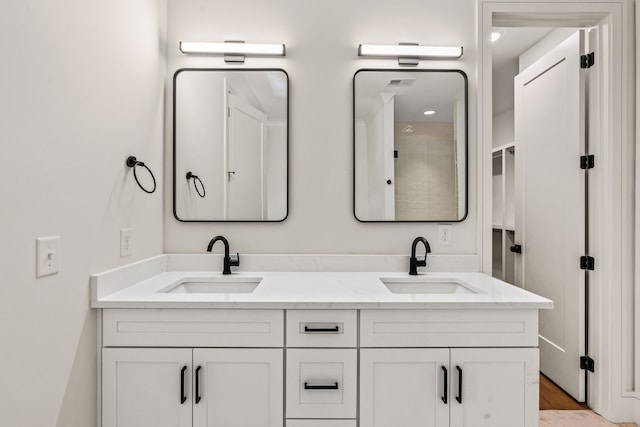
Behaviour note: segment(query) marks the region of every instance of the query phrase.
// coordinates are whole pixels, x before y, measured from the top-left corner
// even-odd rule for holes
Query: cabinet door
[[[124,348],[104,348],[103,352],[102,369],[102,427],[192,427],[192,402],[190,390],[192,349]]]
[[[360,427],[437,427],[449,425],[449,408],[451,402],[447,395],[450,374],[448,370],[449,362],[449,349],[362,349],[360,353],[360,384]]]
[[[283,349],[203,349],[195,348],[194,353],[194,412],[194,427],[281,427],[283,423]]]
[[[537,427],[539,394],[538,348],[488,348],[486,349],[451,349],[451,387],[450,391],[451,401],[451,427]]]

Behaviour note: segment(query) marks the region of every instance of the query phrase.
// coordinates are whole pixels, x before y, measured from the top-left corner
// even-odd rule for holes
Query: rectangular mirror
[[[467,214],[467,78],[464,72],[457,70],[368,70],[357,71],[354,77],[354,214],[359,221],[370,222],[402,221],[415,222],[427,221],[442,222],[455,222],[464,220]]]
[[[282,221],[287,217],[288,207],[288,77],[285,71],[278,69],[179,69],[174,76],[174,154],[173,185],[174,217],[181,221]]]

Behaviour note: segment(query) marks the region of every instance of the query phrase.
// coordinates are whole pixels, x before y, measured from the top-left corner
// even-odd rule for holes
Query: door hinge
[[[595,261],[594,257],[588,256],[581,256],[580,259],[580,269],[585,270],[594,270],[595,268]]]
[[[595,162],[594,155],[582,155],[584,156],[580,156],[580,168],[583,169],[590,169],[594,168],[595,164]]]
[[[591,357],[587,356],[581,356],[580,359],[580,369],[585,370],[587,370],[591,372],[595,372],[595,362]]]
[[[587,69],[592,67],[595,63],[595,54],[596,53],[592,52],[584,55],[581,55],[580,60],[580,67],[583,69]]]

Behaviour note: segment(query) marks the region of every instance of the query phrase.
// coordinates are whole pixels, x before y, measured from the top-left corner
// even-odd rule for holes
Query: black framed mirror
[[[282,69],[180,69],[174,74],[173,133],[173,207],[175,219],[186,222],[195,221],[283,221],[288,214],[288,74]]]
[[[459,222],[466,218],[468,210],[468,78],[462,70],[418,70],[362,69],[355,72],[353,88],[354,117],[353,128],[354,160],[354,215],[360,222]]]

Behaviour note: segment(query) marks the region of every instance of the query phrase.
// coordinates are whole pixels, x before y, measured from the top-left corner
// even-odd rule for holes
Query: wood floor
[[[574,410],[589,409],[587,405],[583,403],[579,403],[550,380],[542,374],[540,374],[540,386],[539,409],[542,410]]]
[[[589,409],[586,404],[578,402],[560,388],[545,376],[540,373],[540,387],[539,406],[540,410],[584,410]],[[617,425],[621,427],[637,427],[637,425],[633,423],[623,423]]]

